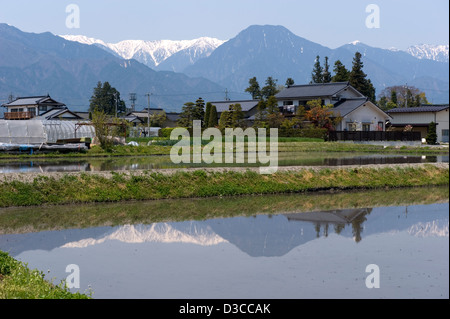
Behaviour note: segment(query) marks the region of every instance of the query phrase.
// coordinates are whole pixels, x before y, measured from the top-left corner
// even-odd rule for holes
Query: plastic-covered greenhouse
[[[95,138],[95,131],[94,127],[90,125],[85,125],[89,122],[53,120],[0,120],[0,146],[4,147],[16,145],[33,145],[54,144],[59,140],[63,140],[85,138]]]

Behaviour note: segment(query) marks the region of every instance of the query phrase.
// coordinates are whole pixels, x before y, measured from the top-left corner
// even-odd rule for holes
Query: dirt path
[[[333,166],[282,166],[278,167],[278,172],[283,172],[307,170],[312,170],[316,171],[324,169],[328,169],[332,170],[339,169],[370,168],[380,169],[390,167],[388,168],[422,167],[426,165],[430,165],[445,169],[449,169],[449,163],[417,163],[412,164],[408,163],[406,164],[385,164],[359,165]],[[99,175],[108,178],[112,176],[112,171],[89,171],[87,172],[54,172],[32,173],[6,173],[0,174],[0,182],[20,181],[29,183],[33,182],[36,177],[43,176],[58,179],[68,175],[71,176],[78,176],[82,174],[88,174]],[[259,167],[200,167],[198,168],[161,169],[139,170],[132,170],[116,171],[115,173],[124,174],[130,176],[138,176],[144,174],[152,173],[173,174],[177,172],[191,172],[201,170],[208,172],[218,172],[233,171],[237,172],[254,171],[259,173]]]

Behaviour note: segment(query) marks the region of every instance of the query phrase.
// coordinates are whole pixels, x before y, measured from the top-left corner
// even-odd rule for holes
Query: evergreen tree
[[[115,115],[117,110],[118,114],[126,112],[126,106],[124,101],[120,99],[120,93],[107,82],[103,83],[99,81],[94,89],[93,95],[90,100],[89,112],[99,111],[104,113],[108,115]]]
[[[209,116],[208,127],[216,127],[218,124],[218,117],[217,110],[215,105],[211,105],[210,114]]]
[[[348,82],[349,80],[349,73],[350,73],[342,63],[340,60],[337,60],[334,65],[334,69],[333,70],[335,74],[332,78],[332,82]]]
[[[392,90],[391,93],[391,102],[395,104],[396,106],[398,102],[397,99],[397,92],[394,90]]]
[[[230,105],[229,109],[231,114],[230,121],[230,127],[234,128],[237,127],[242,127],[243,125],[244,115],[241,105],[238,103]]]
[[[232,126],[232,115],[230,111],[223,111],[221,114],[218,126],[222,130],[226,128],[228,128]]]
[[[277,87],[277,79],[273,79],[273,77],[269,76],[266,80],[265,84],[267,84],[262,88],[261,93],[262,97],[266,99],[267,99],[271,96],[275,96],[279,91]]]
[[[320,64],[320,58],[321,57],[317,56],[315,62],[312,74],[312,79],[311,83],[323,83],[323,69]]]
[[[332,77],[330,72],[329,71],[328,57],[325,57],[325,64],[323,70],[323,83],[330,83],[332,81]]]
[[[261,91],[260,86],[258,82],[256,77],[252,77],[254,78],[249,79],[249,87],[245,89],[245,92],[251,93],[253,101],[254,100],[261,99]]]
[[[435,145],[437,142],[436,125],[436,123],[435,122],[431,122],[429,125],[428,129],[428,133],[426,137],[426,140],[427,144],[431,145]]]
[[[295,84],[294,80],[292,78],[288,78],[286,81],[285,86],[287,87],[291,86]]]
[[[196,101],[194,111],[193,119],[196,120],[201,120],[202,122],[202,127],[204,126],[203,121],[204,121],[205,113],[205,102],[200,96]]]
[[[369,78],[368,80],[366,75],[363,70],[363,63],[361,59],[361,53],[356,52],[353,61],[353,66],[351,71],[349,75],[349,83],[357,90],[364,95],[369,98],[369,100],[375,103],[375,90]]]
[[[209,125],[209,121],[211,109],[212,104],[209,102],[207,102],[205,112],[204,119],[203,123],[205,128],[211,127]]]
[[[180,113],[180,117],[177,123],[179,126],[184,127],[192,128],[193,126],[193,122],[195,114],[195,104],[192,102],[186,102],[182,108],[182,112]]]

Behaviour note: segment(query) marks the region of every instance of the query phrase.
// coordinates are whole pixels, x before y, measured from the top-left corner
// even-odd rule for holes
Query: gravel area
[[[416,167],[418,168],[426,165],[430,165],[445,169],[449,169],[449,163],[423,163],[411,164],[386,164],[360,165],[332,166],[313,166],[309,167],[303,166],[282,166],[278,167],[278,172],[300,171],[303,170],[340,169],[371,168],[380,169],[389,167],[391,168]],[[89,172],[54,172],[32,173],[4,173],[0,174],[0,182],[20,181],[29,183],[33,182],[35,178],[42,176],[58,179],[68,175],[71,176],[78,176],[82,174],[86,174],[99,175],[108,178],[112,176],[112,171],[91,171]],[[138,176],[144,174],[152,173],[173,174],[180,171],[187,172],[191,172],[201,170],[208,172],[216,172],[235,171],[239,172],[252,171],[259,172],[259,167],[213,167],[215,168],[202,167],[198,168],[161,169],[141,170],[133,170],[115,171],[115,173],[124,174],[130,176]]]

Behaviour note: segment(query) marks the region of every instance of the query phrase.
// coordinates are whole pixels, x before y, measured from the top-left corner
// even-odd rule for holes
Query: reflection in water
[[[141,170],[150,169],[159,169],[181,167],[201,167],[207,164],[173,164],[168,156],[143,156],[141,157],[127,157],[73,159],[57,160],[39,160],[14,162],[0,161],[0,173],[29,172],[64,172],[87,171]],[[329,166],[352,165],[391,164],[414,163],[425,163],[448,162],[449,156],[425,156],[403,155],[365,155],[350,153],[325,153],[279,153],[279,166]],[[235,166],[240,166],[243,164],[209,164],[208,167]],[[260,166],[256,164],[245,164],[248,166]]]
[[[123,219],[106,219],[98,211],[103,205],[110,214],[116,214],[114,207],[105,204],[89,206],[82,213],[72,209],[75,220],[92,218],[97,226],[62,228],[57,224],[74,223],[55,212],[56,220],[47,220],[52,214],[43,215],[25,208],[0,210],[0,250],[9,251],[15,258],[27,262],[31,268],[50,269],[50,277],[65,279],[65,267],[69,264],[78,264],[81,270],[82,292],[91,284],[95,298],[419,298],[448,298],[449,219],[448,189],[435,188],[429,192],[442,195],[426,205],[417,202],[429,200],[425,189],[410,191],[417,198],[405,203],[387,206],[359,207],[353,203],[365,197],[367,202],[379,193],[373,192],[348,194],[354,205],[342,204],[344,197],[339,194],[316,196],[319,203],[334,202],[335,209],[317,209],[311,205],[316,199],[304,195],[270,196],[268,202],[262,197],[234,198],[235,206],[231,200],[214,205],[212,200],[182,201],[163,201],[160,207],[171,206],[175,216],[186,210],[204,211],[203,203],[208,203],[209,210],[219,210],[220,206],[242,212],[253,200],[264,214],[242,215],[199,220],[187,219],[146,223],[147,216],[158,215],[155,205],[137,204],[123,206],[130,211],[129,217],[122,211],[116,211]],[[367,289],[365,285],[365,267],[373,262],[381,268],[381,289]],[[385,199],[410,196],[407,191],[395,191],[382,191]],[[37,224],[47,223],[46,231],[28,232],[39,227],[34,225],[34,217]],[[21,232],[8,231],[7,223]],[[145,209],[142,213],[134,209],[140,205]],[[71,207],[64,207],[67,211],[70,216]],[[28,224],[22,220],[31,219]]]

